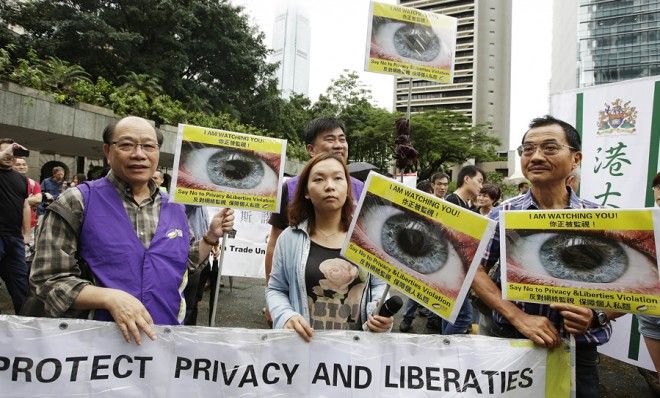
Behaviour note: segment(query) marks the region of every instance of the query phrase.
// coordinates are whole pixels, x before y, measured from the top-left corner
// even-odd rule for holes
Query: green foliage
[[[411,134],[414,146],[419,152],[419,178],[426,179],[434,172],[446,170],[449,166],[463,163],[469,159],[474,158],[479,162],[492,160],[496,159],[496,146],[500,143],[496,138],[488,134],[488,129],[486,125],[472,125],[470,118],[462,114],[446,110],[437,110],[412,115]]]
[[[19,84],[31,87],[37,89],[43,89],[45,77],[43,70],[39,66],[39,59],[36,52],[31,48],[27,53],[27,57],[17,59],[11,73],[9,75],[9,79]]]
[[[164,94],[163,90],[157,78],[147,74],[138,74],[134,72],[129,72],[128,74],[121,77],[124,82],[119,88],[130,94],[144,93],[148,97],[156,97]]]
[[[35,50],[30,49],[25,58],[12,59],[11,48],[0,50],[0,65],[3,77],[22,85],[36,89],[50,91],[57,102],[68,104],[82,102],[110,108],[119,116],[132,115],[153,119],[157,125],[164,124],[175,125],[179,123],[187,123],[258,135],[279,136],[279,134],[241,123],[226,113],[210,113],[186,110],[182,103],[163,93],[156,78],[143,74],[129,73],[124,78],[124,83],[119,87],[102,77],[97,77],[95,84],[87,77],[87,73],[79,66],[52,57],[46,60],[39,59]],[[303,145],[295,141],[289,143],[288,152],[292,157],[301,159],[307,155]]]
[[[71,94],[73,84],[82,81],[90,81],[88,73],[78,65],[73,65],[68,62],[55,57],[48,57],[47,61],[41,60],[38,63],[38,67],[43,73],[44,77],[43,82],[44,88],[54,92],[60,92],[64,94]]]
[[[235,107],[213,107],[213,98],[202,93],[189,95],[189,101],[183,101],[167,94],[167,81],[152,75],[130,71],[120,76],[119,84],[100,76],[92,80],[82,67],[54,57],[40,59],[34,49],[28,49],[23,57],[15,57],[16,46],[0,50],[0,76],[29,87],[52,92],[58,102],[69,104],[83,102],[110,108],[118,115],[134,115],[152,119],[158,124],[186,123],[252,134],[288,139],[287,154],[289,158],[304,160],[308,158],[301,134],[309,121],[316,117],[330,115],[338,117],[346,123],[351,161],[369,162],[384,171],[388,170],[393,159],[396,114],[370,104],[371,93],[361,85],[356,72],[346,72],[336,79],[315,104],[302,95],[294,95],[287,99],[279,98],[270,84],[263,84],[249,100],[236,100],[244,107],[242,117]],[[472,126],[470,119],[448,110],[413,114],[411,136],[415,148],[420,152],[419,173],[420,179],[428,178],[432,173],[472,158],[482,161],[495,158],[496,139],[488,135],[486,126]]]
[[[0,77],[4,78],[8,77],[11,70],[12,65],[12,61],[10,51],[9,53],[9,48],[0,48]]]
[[[279,97],[272,75],[276,67],[265,60],[269,52],[263,42],[265,35],[249,24],[247,15],[227,0],[70,0],[66,1],[32,0],[28,1],[2,1],[0,27],[5,30],[11,25],[21,27],[25,33],[19,36],[0,36],[3,40],[12,40],[23,52],[32,47],[41,54],[62,59],[80,66],[89,73],[93,81],[101,76],[116,85],[127,84],[151,96],[166,94],[192,111],[220,111],[234,115],[244,122],[250,122],[262,128],[270,128],[268,117],[253,123],[252,116],[268,111],[268,104]],[[123,97],[115,99],[121,109],[127,104],[145,106],[139,94],[123,92]],[[33,75],[23,75],[23,81],[32,81]]]

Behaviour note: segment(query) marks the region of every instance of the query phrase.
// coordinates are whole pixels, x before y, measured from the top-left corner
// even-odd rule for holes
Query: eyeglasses
[[[569,145],[562,144],[555,142],[543,142],[539,144],[528,143],[524,143],[517,148],[518,156],[531,156],[537,151],[537,147],[541,149],[542,153],[547,156],[555,155],[564,147],[568,148],[571,150],[577,150]]]
[[[147,153],[152,153],[158,151],[159,145],[155,143],[136,143],[129,141],[113,141],[110,145],[116,145],[119,150],[123,152],[133,152],[137,147],[141,147],[142,150]]]

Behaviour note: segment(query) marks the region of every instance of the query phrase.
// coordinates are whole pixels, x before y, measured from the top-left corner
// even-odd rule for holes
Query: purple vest
[[[131,294],[143,303],[153,319],[154,323],[160,325],[176,325],[182,322],[185,311],[185,301],[182,294],[186,279],[187,263],[190,241],[189,230],[183,205],[169,203],[167,194],[161,192],[161,205],[159,222],[149,248],[145,248],[136,233],[123,205],[119,194],[107,178],[79,184],[78,188],[82,193],[84,205],[84,216],[79,240],[80,256],[89,265],[97,286],[118,289]],[[95,310],[95,319],[109,321],[113,320],[109,312],[104,310]]]
[[[358,202],[364,186],[363,182],[357,179],[350,177],[352,188],[352,192],[353,202],[355,206]],[[288,204],[292,203],[295,196],[295,193],[300,179],[299,175],[291,178],[286,181],[288,193]]]

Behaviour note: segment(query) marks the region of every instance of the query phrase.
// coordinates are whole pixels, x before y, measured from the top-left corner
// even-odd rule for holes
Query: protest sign
[[[175,202],[190,204],[264,211],[278,211],[280,199],[286,149],[286,140],[232,132],[196,126],[179,124],[172,180],[170,192]]]
[[[507,398],[520,397],[569,397],[571,392],[573,345],[565,342],[560,348],[550,351],[533,345],[530,341],[471,336],[408,335],[351,331],[317,331],[311,343],[305,343],[294,331],[233,329],[178,326],[172,327],[154,326],[158,339],[145,341],[139,346],[124,342],[115,323],[83,320],[32,318],[1,315],[0,320],[0,343],[3,348],[0,358],[0,397],[59,397],[103,396],[142,397],[330,397],[419,397],[438,396],[471,397],[495,396]]]
[[[268,223],[270,213],[244,210],[238,210],[234,212],[235,217],[234,226],[235,234],[230,234],[225,244],[226,249],[223,261],[222,276],[231,276],[255,278],[265,279],[264,268],[264,263],[267,239],[270,232],[270,226]],[[219,211],[219,208],[208,208],[209,218],[212,218],[215,213]]]
[[[654,216],[660,216],[656,210],[613,210],[597,209],[593,210],[522,211],[504,211],[501,217],[501,239],[502,291],[505,299],[543,303],[566,303],[612,311],[660,315],[660,279],[658,275],[656,236],[654,230]]]
[[[375,72],[448,83],[452,83],[455,57],[457,30],[457,19],[452,17],[402,6],[373,2],[370,6],[365,61],[365,70]]]
[[[470,211],[372,172],[368,177],[341,252],[342,256],[396,287],[409,297],[451,322],[456,318],[487,245],[494,231],[495,222]]]

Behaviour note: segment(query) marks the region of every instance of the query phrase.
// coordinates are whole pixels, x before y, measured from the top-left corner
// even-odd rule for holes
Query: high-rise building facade
[[[413,78],[411,101],[411,112],[418,112],[436,109],[447,109],[463,113],[471,118],[474,123],[490,123],[492,132],[501,142],[499,153],[506,155],[509,145],[511,33],[512,0],[482,0],[478,1],[458,0],[400,0],[400,5],[438,13],[458,18],[458,31],[453,84],[444,84]],[[395,83],[395,110],[405,112],[408,101],[408,78],[399,78]]]
[[[273,52],[271,61],[280,63],[276,75],[279,81],[278,87],[284,98],[288,98],[293,93],[309,96],[310,42],[311,35],[309,18],[304,14],[304,10],[300,7],[290,4],[280,13],[276,15],[273,32]]]
[[[573,0],[555,0],[553,22],[553,58],[551,92],[656,75],[660,75],[660,0],[581,0],[577,3]]]

